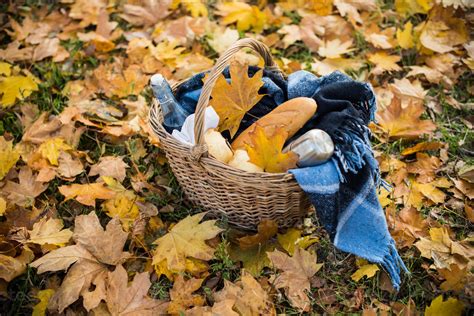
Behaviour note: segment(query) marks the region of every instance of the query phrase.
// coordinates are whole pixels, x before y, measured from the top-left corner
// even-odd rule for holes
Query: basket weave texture
[[[211,217],[224,219],[231,225],[246,229],[254,229],[262,219],[271,219],[278,223],[279,227],[291,227],[307,215],[311,204],[290,173],[250,173],[231,167],[208,156],[207,147],[204,142],[204,116],[214,84],[231,59],[240,49],[249,48],[256,52],[263,57],[266,69],[283,74],[275,64],[268,49],[264,44],[252,39],[243,39],[234,43],[217,61],[203,87],[196,107],[195,132],[196,145],[191,147],[178,141],[165,130],[162,124],[163,119],[159,103],[154,99],[150,112],[149,121],[152,129],[159,139],[161,147],[165,153],[171,168],[188,199],[209,213]],[[178,84],[172,90],[177,90]]]

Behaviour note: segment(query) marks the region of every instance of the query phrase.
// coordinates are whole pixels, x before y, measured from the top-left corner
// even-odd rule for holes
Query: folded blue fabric
[[[314,98],[318,105],[317,113],[302,129],[299,134],[313,128],[323,129],[331,136],[335,144],[335,153],[331,160],[321,165],[290,170],[298,183],[308,196],[315,207],[319,219],[337,248],[379,264],[389,273],[394,288],[398,290],[400,285],[400,267],[408,271],[396,250],[395,243],[388,230],[383,210],[378,199],[376,188],[380,182],[377,162],[373,156],[369,139],[370,132],[366,125],[374,119],[375,107],[375,96],[369,84],[356,82],[344,75],[337,72],[325,77],[317,78],[309,72],[298,72],[288,77],[288,98],[303,96]]]
[[[377,196],[376,187],[380,184],[378,165],[373,155],[369,139],[370,131],[367,126],[370,121],[374,119],[375,107],[375,97],[370,84],[357,82],[337,71],[327,76],[319,77],[306,71],[300,71],[290,74],[286,80],[277,74],[264,70],[264,85],[259,92],[267,94],[243,119],[237,135],[258,119],[286,100],[298,97],[310,97],[315,99],[318,105],[318,111],[293,138],[298,137],[309,130],[316,128],[326,131],[335,143],[335,151],[332,159],[321,165],[290,170],[301,187],[308,195],[317,212],[319,219],[337,248],[379,264],[389,273],[394,287],[398,290],[400,285],[400,267],[407,271],[406,267],[397,252],[394,241],[388,231],[384,213]],[[189,111],[193,113],[201,91],[203,74],[198,74],[182,85],[177,92],[177,100]],[[258,69],[252,66],[249,70],[250,77]],[[223,76],[230,78],[227,69]]]

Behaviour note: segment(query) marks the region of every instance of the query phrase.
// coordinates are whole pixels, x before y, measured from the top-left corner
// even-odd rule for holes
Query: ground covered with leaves
[[[237,315],[323,313],[460,315],[471,313],[474,293],[472,272],[474,251],[472,244],[474,181],[473,163],[474,43],[470,39],[474,15],[468,11],[469,0],[314,0],[296,1],[100,0],[65,0],[59,1],[23,0],[0,3],[0,314],[48,314],[139,315],[174,314],[197,315]],[[280,68],[289,74],[302,68],[323,76],[337,69],[374,86],[378,101],[377,123],[372,125],[374,150],[384,178],[394,189],[379,192],[389,229],[411,274],[403,274],[400,292],[394,291],[385,272],[377,266],[334,249],[319,222],[306,219],[301,226],[279,231],[274,222],[263,219],[257,233],[234,230],[221,221],[209,220],[185,199],[147,122],[151,94],[148,84],[151,74],[162,73],[172,84],[211,67],[215,60],[235,40],[249,36],[268,44]],[[259,58],[244,51],[235,58],[253,65],[263,65]]]

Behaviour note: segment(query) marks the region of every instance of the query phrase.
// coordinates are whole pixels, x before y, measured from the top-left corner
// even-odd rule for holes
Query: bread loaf
[[[291,137],[316,113],[317,105],[313,98],[299,97],[287,101],[283,103],[266,115],[258,120],[244,131],[233,141],[231,145],[234,150],[241,148],[245,148],[245,144],[249,144],[250,140],[250,135],[254,130],[257,124],[263,127],[266,135],[271,135],[274,133],[275,129],[281,127],[288,133],[287,138]]]

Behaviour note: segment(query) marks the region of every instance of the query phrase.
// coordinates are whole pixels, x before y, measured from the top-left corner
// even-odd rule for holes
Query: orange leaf
[[[420,116],[424,111],[423,105],[419,103],[409,103],[407,107],[403,108],[398,100],[394,98],[394,101],[384,110],[376,114],[380,126],[384,133],[388,135],[389,138],[399,138],[412,139],[417,138],[423,134],[428,134],[436,129],[436,125],[430,120],[420,120]]]
[[[220,76],[215,85],[211,95],[212,97],[210,103],[218,114],[220,119],[219,127],[219,131],[229,130],[232,138],[238,130],[241,121],[247,111],[251,109],[264,95],[258,94],[258,90],[263,86],[262,76],[263,72],[260,70],[255,73],[251,79],[248,75],[248,65],[243,65],[236,61],[230,63],[230,74],[232,82],[228,83],[223,75]]]
[[[106,187],[105,187],[103,183],[93,183],[91,184],[80,184],[64,185],[59,187],[59,192],[66,197],[66,200],[75,199],[79,202],[85,205],[91,206],[95,206],[95,199],[110,199],[114,197],[116,193],[112,190]]]
[[[282,149],[286,139],[285,131],[281,128],[276,129],[273,135],[269,136],[265,135],[265,131],[263,127],[257,125],[254,131],[250,133],[251,144],[246,144],[246,148],[248,152],[251,162],[264,169],[264,171],[276,173],[281,172],[286,172],[287,170],[295,167],[299,157],[293,152],[282,153]]]

